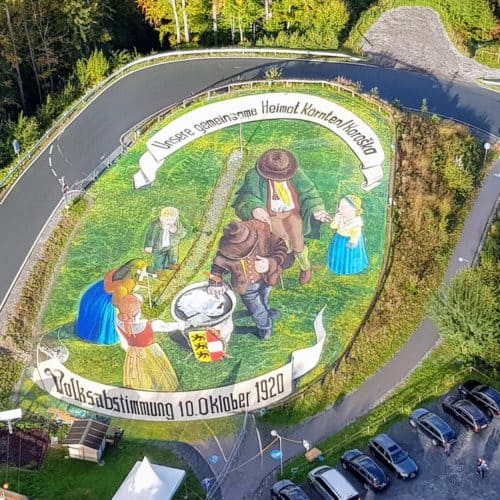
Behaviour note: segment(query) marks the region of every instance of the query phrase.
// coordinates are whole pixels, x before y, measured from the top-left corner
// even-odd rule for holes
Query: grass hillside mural
[[[171,303],[175,295],[190,284],[206,282],[213,278],[214,262],[229,223],[240,220],[233,207],[247,174],[268,150],[288,150],[317,190],[329,219],[321,225],[320,239],[305,238],[313,278],[306,284],[299,283],[303,263],[294,257],[273,286],[268,306],[279,313],[268,338],[259,337],[255,321],[237,292],[232,333],[225,343],[222,360],[201,363],[186,331],[155,331],[155,341],[177,379],[176,391],[190,391],[225,386],[264,374],[289,362],[293,351],[311,346],[317,341],[313,321],[325,305],[323,322],[327,337],[317,367],[297,381],[300,386],[317,377],[335,362],[360,323],[371,301],[381,273],[386,242],[386,213],[390,173],[392,132],[388,123],[376,107],[360,99],[336,94],[311,86],[293,90],[330,99],[356,114],[375,131],[385,151],[384,176],[379,186],[368,192],[361,189],[364,180],[358,158],[339,137],[321,125],[301,120],[280,119],[251,122],[208,133],[183,147],[167,158],[157,173],[153,185],[134,189],[133,179],[149,138],[166,124],[187,112],[189,108],[171,116],[137,144],[97,181],[88,194],[94,200],[86,218],[70,247],[56,280],[43,318],[44,342],[50,345],[64,345],[70,354],[65,364],[68,369],[91,380],[119,387],[124,387],[124,366],[131,360],[119,342],[107,344],[86,342],[75,333],[82,295],[111,271],[134,259],[144,276],[133,291],[142,297],[142,318],[166,325],[172,324]],[[342,231],[338,223],[342,207],[356,215],[361,222],[355,238],[343,240],[342,249],[363,246],[366,264],[351,274],[335,271],[329,259]],[[166,213],[173,216],[175,230],[180,237],[167,241],[177,252],[162,269],[148,240],[148,230]],[[240,150],[240,138],[243,142],[243,160],[235,163],[233,158]],[[197,108],[212,103],[214,99],[196,104]],[[292,249],[283,246],[283,255],[289,255]],[[222,277],[228,285],[232,282],[227,273]],[[163,212],[167,206],[176,210]]]

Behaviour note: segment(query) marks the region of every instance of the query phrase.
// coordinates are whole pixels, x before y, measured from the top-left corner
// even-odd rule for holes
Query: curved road
[[[45,223],[61,199],[61,187],[56,179],[63,176],[68,185],[85,177],[106,157],[118,147],[120,136],[146,117],[167,106],[206,89],[236,80],[264,79],[266,70],[272,65],[280,65],[284,78],[333,79],[340,75],[362,83],[364,90],[377,87],[381,97],[389,101],[397,99],[406,107],[419,108],[423,98],[427,98],[429,111],[447,115],[500,136],[500,94],[457,81],[446,81],[432,76],[371,66],[340,63],[312,62],[305,60],[282,61],[274,59],[225,58],[167,63],[143,69],[122,78],[91,103],[41,154],[0,204],[0,310],[4,304],[10,288]],[[287,437],[300,442],[304,436],[314,443],[331,434],[366,411],[393,388],[395,380],[400,380],[408,374],[438,339],[433,324],[426,320],[394,359],[356,391],[345,398],[341,404],[288,432]],[[261,496],[254,493],[262,477],[278,465],[265,456],[258,466],[252,459],[257,450],[255,428],[251,428],[238,460],[222,488],[225,498],[253,498]],[[491,173],[476,202],[448,271],[448,276],[455,273],[459,265],[458,256],[472,260],[485,223],[498,197],[500,180]],[[205,457],[217,451],[213,442],[199,443],[198,448]],[[301,451],[301,445],[286,444],[286,459]],[[500,166],[497,162],[494,173],[499,174]],[[264,437],[264,444],[270,441]]]
[[[264,79],[266,70],[272,65],[280,65],[283,77],[315,79],[333,79],[340,75],[362,83],[364,89],[378,87],[380,96],[390,102],[397,98],[405,106],[419,108],[423,98],[427,98],[430,111],[447,115],[499,135],[500,125],[500,94],[461,82],[441,80],[432,76],[365,65],[353,64],[253,58],[214,58],[207,60],[194,60],[161,64],[132,73],[118,81],[91,103],[40,156],[24,174],[0,205],[0,310],[3,305],[18,272],[30,251],[40,231],[61,198],[61,187],[57,179],[63,175],[67,184],[82,179],[119,146],[119,136],[137,123],[158,110],[208,88],[235,80]]]

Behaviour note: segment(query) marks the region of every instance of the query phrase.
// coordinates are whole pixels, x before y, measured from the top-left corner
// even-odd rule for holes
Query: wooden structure
[[[106,435],[109,425],[90,419],[84,420],[75,420],[72,425],[71,429],[62,445],[69,448],[69,457],[96,462],[100,461],[106,445]]]
[[[320,450],[317,448],[312,448],[312,449],[306,452],[305,455],[304,455],[307,461],[311,462],[319,458],[322,454],[321,450]]]
[[[0,488],[0,500],[28,500],[28,497],[24,495],[14,492],[7,488],[6,489],[4,484],[4,487]]]

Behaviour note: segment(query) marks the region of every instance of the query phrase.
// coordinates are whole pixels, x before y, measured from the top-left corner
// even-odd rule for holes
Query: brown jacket
[[[259,275],[268,285],[272,286],[276,285],[283,270],[288,267],[293,263],[293,254],[287,254],[287,248],[285,243],[282,239],[271,233],[269,225],[260,221],[254,220],[242,222],[256,231],[258,236],[257,243],[250,256],[257,256],[269,258],[269,272]],[[250,282],[248,278],[248,274],[244,271],[241,260],[231,259],[225,256],[219,251],[216,256],[212,265],[211,272],[211,276],[209,282],[210,286],[218,286],[222,285],[222,279],[223,274],[229,272],[231,275],[231,286],[237,293],[241,294],[245,293]]]

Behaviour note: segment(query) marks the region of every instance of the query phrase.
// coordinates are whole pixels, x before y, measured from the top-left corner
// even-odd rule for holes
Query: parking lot
[[[476,434],[443,411],[439,400],[424,407],[437,414],[450,424],[458,434],[458,438],[449,457],[446,456],[442,447],[433,445],[427,436],[411,427],[407,420],[399,422],[385,432],[406,449],[419,466],[419,475],[415,480],[404,481],[396,478],[390,470],[384,467],[391,480],[388,489],[381,493],[366,492],[362,484],[349,473],[343,472],[364,498],[368,500],[381,497],[408,500],[432,499],[451,500],[474,500],[500,498],[500,418],[494,419],[486,429]],[[476,462],[479,457],[485,457],[489,466],[489,472],[483,480],[476,473]],[[306,490],[313,500],[320,498],[307,486]],[[361,451],[368,453],[367,445]],[[339,464],[337,469],[342,470]]]

